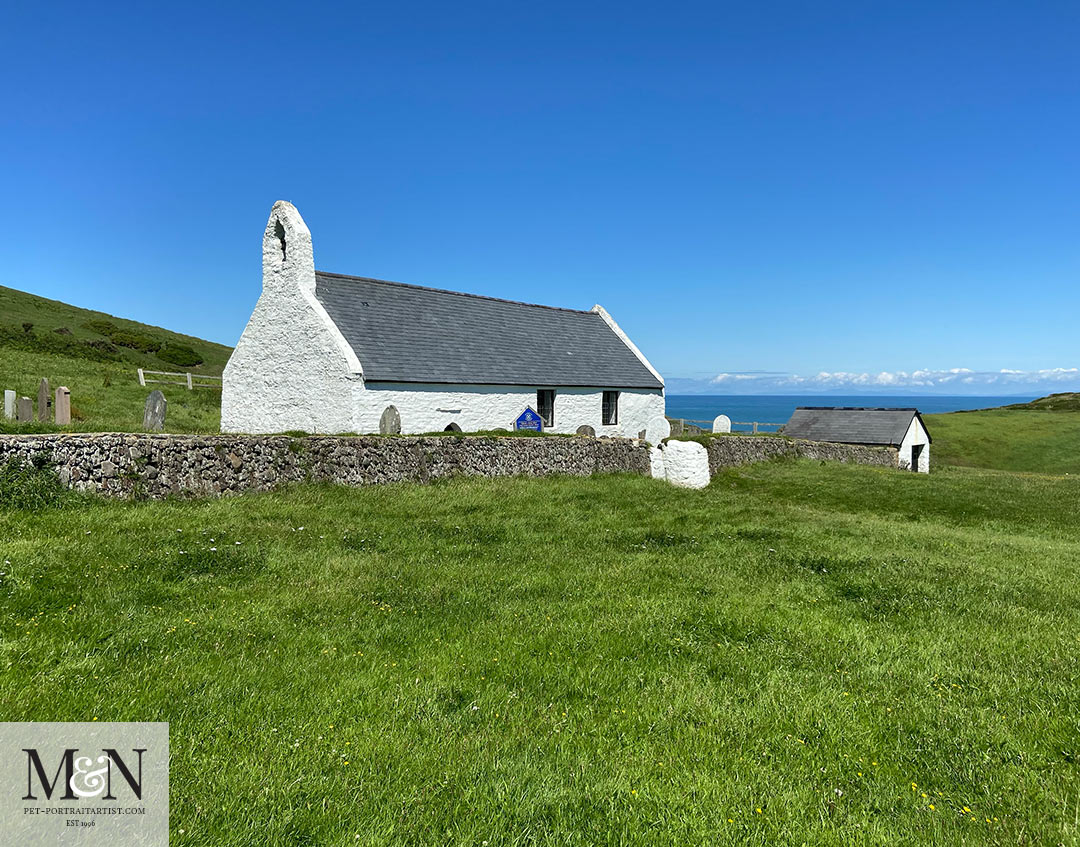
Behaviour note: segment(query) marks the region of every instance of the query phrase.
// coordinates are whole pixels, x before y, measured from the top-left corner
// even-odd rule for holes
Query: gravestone
[[[49,417],[49,406],[51,405],[50,388],[47,378],[42,378],[39,384],[39,388],[37,397],[38,411],[38,421],[47,421]]]
[[[727,415],[721,414],[714,419],[712,425],[712,433],[731,433],[731,420]]]
[[[580,436],[595,437],[595,431],[593,427],[589,425],[582,425],[577,428],[576,434]]]
[[[145,405],[143,423],[143,429],[149,431],[162,431],[164,427],[167,407],[167,402],[161,390],[154,390],[149,395]]]
[[[671,432],[670,424],[667,418],[661,415],[657,415],[650,419],[646,427],[645,434],[645,438],[651,445],[658,445],[666,438],[670,436]]]
[[[16,410],[16,392],[13,390],[4,390],[4,417],[7,419],[14,419]]]
[[[389,405],[383,412],[380,419],[379,430],[380,434],[401,434],[401,424],[399,412],[394,405]]]
[[[61,386],[56,389],[54,408],[54,419],[56,424],[62,426],[70,425],[71,419],[70,392],[67,387]]]
[[[31,398],[24,396],[19,398],[17,402],[16,416],[16,420],[20,422],[28,422],[33,420],[33,402]]]

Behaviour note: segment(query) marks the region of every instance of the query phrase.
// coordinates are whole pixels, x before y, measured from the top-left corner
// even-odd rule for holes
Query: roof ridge
[[[855,407],[833,406],[799,406],[796,410],[831,410],[854,411],[909,411],[918,412],[917,407]]]
[[[329,277],[339,279],[381,284],[401,287],[490,301],[570,313],[590,315],[597,315],[591,310],[582,310],[538,304],[464,292],[368,277],[342,274],[316,270],[316,276]]]

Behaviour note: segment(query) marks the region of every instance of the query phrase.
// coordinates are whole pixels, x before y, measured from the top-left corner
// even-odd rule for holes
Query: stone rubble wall
[[[821,442],[765,436],[732,435],[710,438],[706,447],[708,453],[710,474],[714,476],[725,468],[784,457],[852,463],[898,468],[898,451],[894,448]]]
[[[580,437],[467,437],[199,436],[156,434],[80,434],[0,435],[0,464],[12,458],[28,463],[44,452],[66,486],[116,496],[206,496],[270,490],[287,483],[319,481],[358,485],[411,481],[420,483],[457,476],[545,476],[555,474],[582,476],[598,473],[626,472],[669,479],[675,484],[708,484],[675,461],[690,466],[699,446],[693,442],[668,442],[663,450],[635,440]],[[709,477],[725,468],[780,457],[804,458],[897,467],[898,455],[895,449],[741,435],[709,439],[706,447]],[[670,451],[671,475],[664,467]]]
[[[0,464],[13,457],[27,463],[36,455],[47,451],[62,481],[71,488],[117,496],[205,496],[269,490],[291,482],[320,481],[359,485],[407,481],[424,482],[456,476],[544,476],[554,474],[583,476],[595,473],[626,472],[650,475],[649,446],[628,439],[597,439],[581,437],[506,438],[484,437],[385,437],[193,436],[154,434],[47,434],[0,436]]]

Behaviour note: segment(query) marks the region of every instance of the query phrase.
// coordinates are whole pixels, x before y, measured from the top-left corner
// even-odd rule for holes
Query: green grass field
[[[1080,411],[1049,411],[1041,409],[1015,409],[1008,408],[924,416],[924,419],[933,439],[931,450],[932,468],[948,465],[989,468],[1019,472],[1055,474],[1080,474]]]
[[[730,471],[699,492],[637,477],[477,480],[355,489],[310,487],[216,501],[121,503],[60,496],[60,507],[0,509],[1,704],[7,720],[168,720],[171,727],[171,833],[175,845],[530,844],[1075,844],[1080,826],[1080,480],[948,468],[926,477],[861,467],[781,461]]]

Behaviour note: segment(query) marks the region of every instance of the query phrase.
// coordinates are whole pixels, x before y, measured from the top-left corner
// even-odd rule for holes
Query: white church
[[[223,373],[222,432],[269,433],[297,430],[315,433],[409,433],[511,429],[534,412],[547,432],[572,433],[586,427],[598,436],[638,437],[665,412],[664,379],[600,305],[584,311],[530,304],[387,281],[315,271],[311,233],[294,205],[280,200],[274,205],[264,234],[262,291],[252,315]]]

